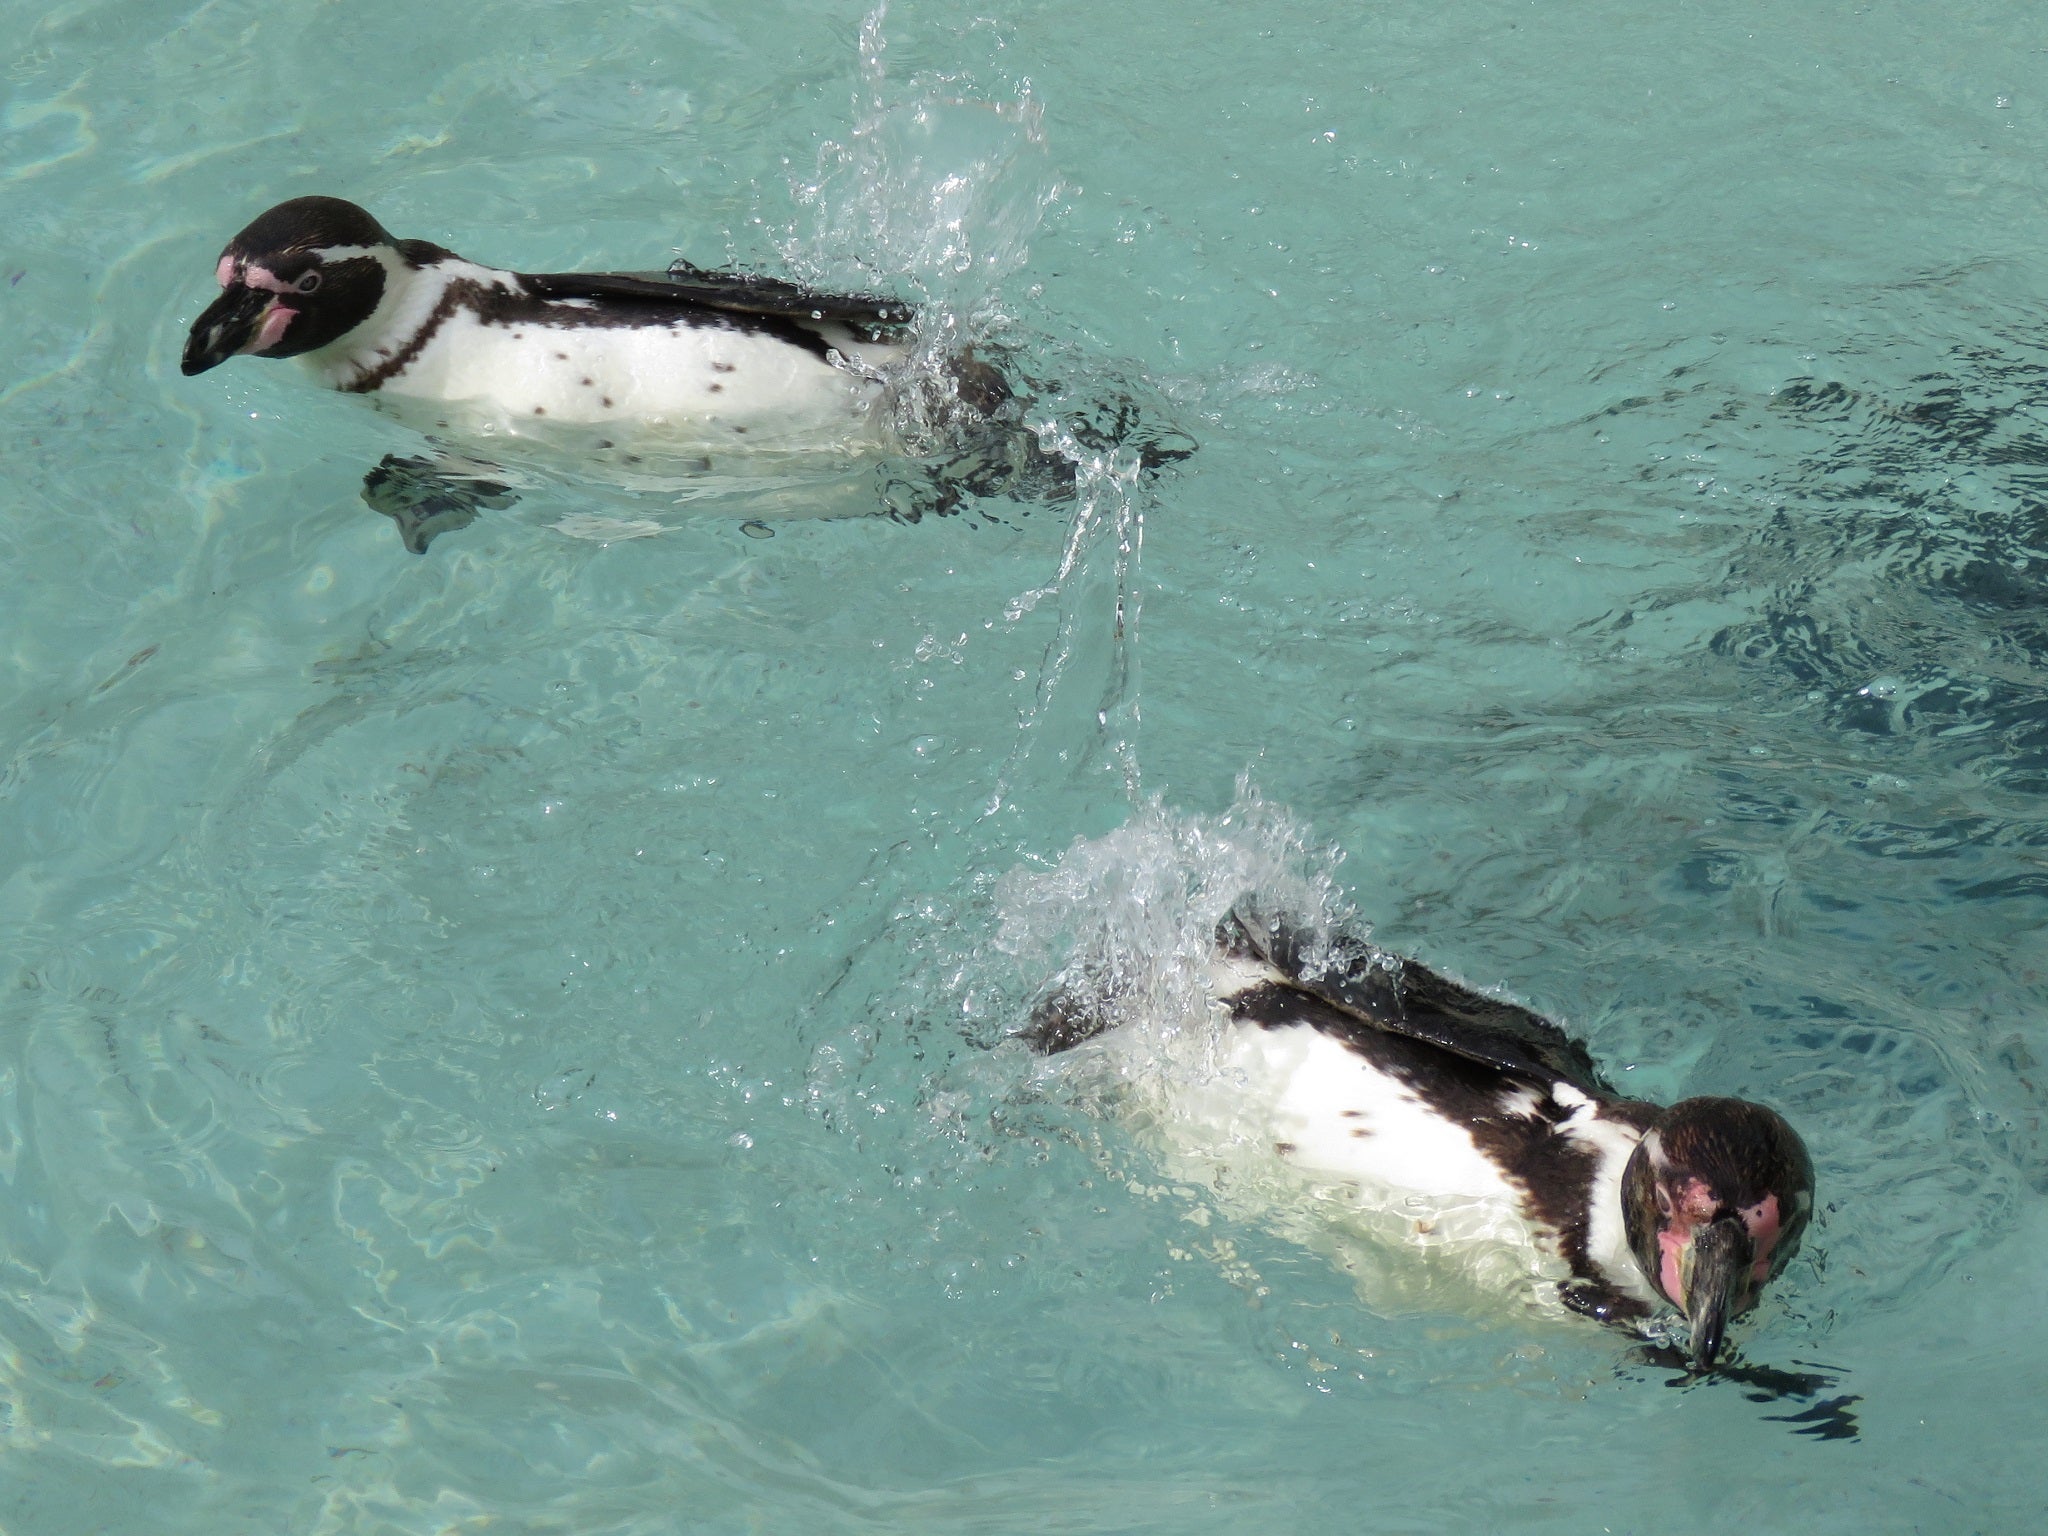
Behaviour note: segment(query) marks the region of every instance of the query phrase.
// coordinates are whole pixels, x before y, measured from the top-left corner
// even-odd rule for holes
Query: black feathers
[[[391,237],[374,218],[363,209],[347,200],[322,196],[304,196],[275,205],[245,227],[228,245],[227,252],[243,259],[258,258],[340,247],[366,247],[391,243]]]
[[[1298,930],[1242,904],[1219,926],[1219,943],[1225,951],[1262,959],[1285,977],[1288,985],[1379,1031],[1409,1037],[1547,1089],[1555,1081],[1567,1082],[1591,1097],[1614,1097],[1585,1047],[1554,1024],[1524,1007],[1481,995],[1413,961],[1381,951],[1355,937]]]
[[[668,310],[697,323],[721,323],[744,331],[772,335],[824,357],[834,344],[820,327],[845,326],[862,342],[896,340],[907,328],[913,313],[905,303],[867,295],[826,295],[772,277],[708,271],[680,262],[667,274],[611,273],[521,274],[527,292],[538,300],[583,302],[601,306],[627,323],[646,323],[648,311]]]

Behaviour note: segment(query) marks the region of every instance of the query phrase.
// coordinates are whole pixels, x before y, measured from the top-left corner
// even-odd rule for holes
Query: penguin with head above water
[[[394,239],[366,210],[341,199],[309,195],[272,207],[231,240],[215,267],[220,294],[193,325],[183,354],[183,372],[195,376],[237,355],[298,359],[319,382],[337,390],[465,408],[477,419],[540,420],[658,430],[695,440],[764,435],[839,440],[871,429],[880,365],[901,360],[911,310],[891,299],[820,294],[772,279],[678,267],[661,274],[528,274],[482,266],[426,241]]]
[[[191,326],[181,364],[189,377],[239,355],[296,360],[324,386],[405,408],[433,429],[495,438],[580,431],[605,450],[636,444],[666,451],[746,450],[855,452],[887,444],[889,371],[909,356],[913,310],[892,298],[819,293],[775,278],[704,270],[680,262],[664,273],[523,273],[479,265],[427,241],[395,239],[366,210],[339,198],[307,195],[273,206],[230,240],[215,266],[219,294]],[[365,497],[382,510],[409,504],[427,531],[409,544],[423,551],[437,514],[446,520],[504,493],[483,470],[444,472],[415,460],[388,459],[366,482]],[[991,416],[1009,395],[997,370],[964,357],[954,366],[960,400]]]

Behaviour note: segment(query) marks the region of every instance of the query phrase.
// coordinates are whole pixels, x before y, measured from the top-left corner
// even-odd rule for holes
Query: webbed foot
[[[423,555],[438,535],[470,525],[483,508],[505,508],[518,499],[508,484],[446,464],[425,459],[388,455],[365,476],[361,496],[369,507],[394,521],[406,550]]]

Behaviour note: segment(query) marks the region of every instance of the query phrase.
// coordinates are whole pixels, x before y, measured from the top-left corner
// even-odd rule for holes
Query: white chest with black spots
[[[534,418],[569,424],[658,427],[715,442],[750,436],[771,441],[791,436],[854,435],[871,431],[883,386],[784,341],[718,325],[566,326],[487,321],[459,309],[441,323],[412,360],[381,385],[380,395],[467,406],[465,414],[509,431]]]
[[[388,258],[389,281],[374,314],[335,342],[301,358],[316,377],[333,388],[367,391],[388,405],[424,404],[436,425],[512,435],[562,426],[654,433],[673,443],[725,447],[864,447],[886,437],[886,388],[877,371],[904,355],[901,346],[862,342],[842,326],[817,325],[800,341],[748,320],[704,313],[621,312],[589,299],[535,300],[518,276],[451,258],[416,270]]]

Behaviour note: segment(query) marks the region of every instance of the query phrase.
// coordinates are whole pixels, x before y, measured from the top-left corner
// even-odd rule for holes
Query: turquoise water
[[[2019,2],[1682,6],[9,4],[0,229],[0,1526],[9,1532],[1218,1532],[2034,1529],[2048,1488],[2036,1276],[2048,1240],[2048,23]],[[1240,871],[1351,907],[1387,943],[1566,1020],[1647,1097],[1740,1092],[1782,1108],[1814,1152],[1824,1210],[1804,1254],[1741,1336],[1766,1365],[1826,1370],[1857,1415],[1852,1442],[1801,1434],[1726,1382],[1677,1389],[1595,1328],[1372,1306],[1329,1253],[1157,1164],[1142,1130],[1000,1044],[1076,934],[1141,960],[1181,939],[1189,892]],[[186,381],[175,366],[223,240],[281,198],[320,190],[363,202],[400,233],[532,270],[654,266],[678,250],[927,300],[934,324],[996,338],[1067,387],[1060,401],[1130,396],[1200,450],[1152,481],[1076,451],[1076,495],[911,522],[838,516],[660,495],[560,476],[415,557],[357,497],[362,471],[409,440],[363,406],[246,360]],[[1056,873],[1094,870],[1101,900],[1063,900]],[[844,483],[780,509],[844,512]]]

